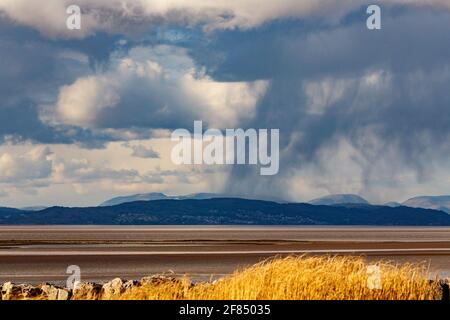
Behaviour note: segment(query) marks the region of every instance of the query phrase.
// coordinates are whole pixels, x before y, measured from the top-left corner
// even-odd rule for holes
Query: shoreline
[[[300,257],[291,256],[284,258],[275,258],[248,267],[220,279],[195,282],[186,275],[180,276],[161,274],[143,277],[138,280],[127,280],[116,278],[103,283],[82,281],[81,279],[66,282],[73,284],[73,289],[47,282],[35,285],[24,283],[0,282],[0,300],[92,300],[141,299],[158,300],[177,299],[186,300],[235,299],[240,300],[250,298],[268,300],[281,300],[288,299],[301,300],[316,297],[332,297],[332,300],[374,299],[413,300],[449,300],[449,289],[450,279],[426,280],[421,265],[397,265],[387,262],[377,261],[375,265],[367,264],[359,257]],[[372,276],[367,271],[375,266],[380,270],[379,287],[371,288]],[[286,296],[289,291],[298,293]],[[321,278],[318,286],[316,275]],[[266,285],[273,282],[273,286]],[[323,283],[329,284],[323,287]]]
[[[67,277],[66,268],[71,265],[81,266],[82,278],[88,281],[102,282],[118,277],[137,280],[148,274],[160,274],[171,270],[176,275],[189,275],[195,282],[218,278],[228,275],[237,269],[247,267],[274,256],[300,255],[304,254],[320,256],[329,254],[347,256],[352,255],[363,256],[369,262],[378,260],[391,261],[398,263],[423,263],[430,271],[430,277],[450,278],[450,228],[346,228],[275,227],[269,228],[202,228],[196,229],[191,226],[177,228],[155,227],[138,229],[126,227],[115,228],[100,226],[81,228],[77,226],[60,228],[42,226],[22,228],[17,226],[13,228],[0,227],[0,282],[14,281],[31,283],[50,282],[61,285]]]

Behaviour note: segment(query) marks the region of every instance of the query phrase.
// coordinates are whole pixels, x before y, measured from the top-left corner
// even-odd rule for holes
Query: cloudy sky
[[[0,206],[63,205],[95,205],[113,196],[156,191],[177,194],[197,192],[221,192],[245,196],[303,201],[332,193],[357,193],[376,203],[403,201],[412,196],[449,194],[450,183],[450,0],[388,0],[367,2],[359,0],[189,0],[0,0]],[[278,175],[261,177],[258,168],[247,166],[176,166],[171,162],[170,132],[178,127],[192,130],[194,120],[202,120],[209,128],[280,128],[280,171]],[[382,30],[371,31],[366,28],[367,6],[375,3],[382,7]],[[66,9],[71,3],[82,7],[81,30],[68,30]]]

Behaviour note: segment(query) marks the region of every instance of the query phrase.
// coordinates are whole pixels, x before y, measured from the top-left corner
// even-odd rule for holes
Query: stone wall
[[[177,279],[164,276],[152,276],[150,277],[145,277],[138,281],[134,280],[124,280],[120,278],[116,278],[102,285],[90,282],[82,283],[77,284],[73,290],[66,288],[56,286],[48,283],[44,283],[36,286],[25,284],[15,284],[11,282],[7,282],[0,286],[0,300],[13,300],[30,299],[53,300],[96,300],[101,299],[105,300],[116,299],[128,290],[134,287],[140,286],[143,284],[179,281]]]

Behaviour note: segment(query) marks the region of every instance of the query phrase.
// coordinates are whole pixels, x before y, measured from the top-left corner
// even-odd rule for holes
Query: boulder
[[[126,291],[138,286],[139,286],[140,282],[136,280],[130,280],[126,281],[123,285],[124,291]]]
[[[98,284],[90,282],[86,282],[88,283],[80,283],[74,288],[72,298],[74,300],[97,300],[100,298],[102,290],[102,286]]]
[[[19,295],[21,294],[21,290],[20,286],[13,284],[15,283],[9,282],[5,282],[7,283],[4,283],[1,289],[1,292],[2,300],[8,300],[19,299]]]
[[[63,288],[59,288],[58,291],[57,296],[57,300],[69,300],[71,296],[71,290],[69,289]]]
[[[39,298],[42,294],[42,290],[38,287],[33,287],[35,286],[20,284],[22,285],[17,285],[11,282],[8,282],[3,284],[1,288],[1,294],[2,300],[9,300],[30,299]]]
[[[120,278],[116,278],[104,284],[102,288],[102,298],[106,300],[117,299],[119,295],[123,293],[125,290],[124,284],[126,283]]]
[[[48,300],[57,300],[58,292],[58,288],[50,284],[46,283],[41,285],[41,290],[43,291],[43,295],[45,295]]]
[[[40,286],[42,293],[48,300],[69,300],[69,299],[71,295],[71,289],[61,288],[47,283]]]
[[[35,287],[30,285],[21,285],[20,287],[22,292],[21,293],[22,299],[33,299],[38,298],[42,296],[42,291],[39,287]]]

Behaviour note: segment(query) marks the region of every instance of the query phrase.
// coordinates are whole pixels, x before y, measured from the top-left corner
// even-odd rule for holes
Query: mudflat
[[[115,277],[134,279],[157,273],[169,273],[179,276],[187,274],[195,280],[207,280],[229,274],[238,268],[242,268],[274,256],[297,255],[305,254],[316,255],[330,254],[345,255],[360,255],[371,261],[383,259],[398,262],[422,262],[429,268],[430,277],[450,277],[450,227],[422,227],[303,227],[213,226],[21,226],[0,226],[0,282],[12,281],[17,282],[38,283],[43,282],[64,283],[67,277],[66,270],[69,265],[80,266],[82,281],[102,282]]]

